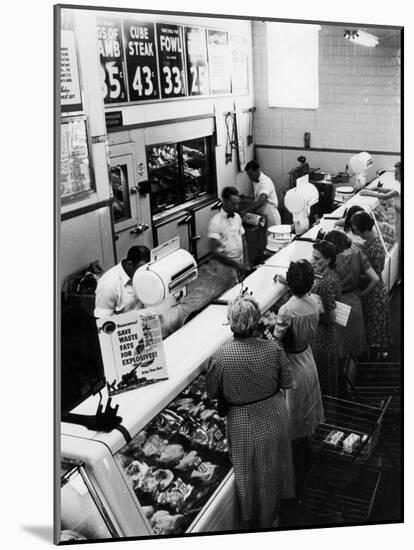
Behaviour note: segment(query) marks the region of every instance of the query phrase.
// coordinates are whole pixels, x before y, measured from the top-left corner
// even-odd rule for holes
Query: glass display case
[[[387,253],[390,252],[392,248],[397,242],[396,226],[395,221],[395,210],[393,201],[389,200],[379,201],[378,205],[372,210],[376,221],[377,229],[383,239]]]
[[[109,178],[113,196],[113,202],[112,206],[115,223],[131,218],[131,212],[128,177],[127,168],[125,164],[118,164],[118,165],[110,167]]]
[[[92,539],[106,539],[116,537],[116,532],[107,514],[82,465],[78,464],[61,461],[61,542],[74,541]]]
[[[147,147],[148,176],[151,184],[150,197],[151,208],[152,214],[155,214],[179,204],[182,200],[179,178],[179,174],[178,153],[177,144],[162,144]]]
[[[213,171],[210,141],[210,137],[203,137],[182,142],[166,144],[151,145],[146,147],[148,174],[150,185],[150,198],[151,212],[153,216],[180,204],[188,202],[208,194],[216,193],[216,187],[215,178],[211,177]]]
[[[185,200],[190,200],[196,197],[202,196],[207,193],[207,184],[206,145],[205,138],[183,142],[182,147],[183,171],[183,182],[184,186]]]
[[[209,399],[206,392],[204,375],[201,374],[140,432],[116,454],[115,458],[130,487],[134,492],[154,534],[183,534],[195,520],[231,469],[231,465],[227,451],[226,430],[225,421],[217,413],[216,402]]]

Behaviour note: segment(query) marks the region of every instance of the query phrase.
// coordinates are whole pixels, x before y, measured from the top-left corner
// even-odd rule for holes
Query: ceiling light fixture
[[[378,45],[379,41],[377,37],[373,35],[360,30],[356,31],[345,30],[344,37],[351,42],[357,44],[369,47],[374,47]]]

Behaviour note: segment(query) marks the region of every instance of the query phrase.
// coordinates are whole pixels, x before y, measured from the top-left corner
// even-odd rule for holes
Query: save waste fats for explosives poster
[[[97,326],[107,384],[108,394],[113,395],[151,383],[155,381],[163,380],[168,378],[159,316],[155,312],[148,310],[133,311],[97,320]]]

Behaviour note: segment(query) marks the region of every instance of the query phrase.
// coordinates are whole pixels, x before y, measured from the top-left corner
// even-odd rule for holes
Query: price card
[[[184,28],[187,68],[188,94],[192,96],[204,95],[209,93],[208,65],[207,54],[207,48],[206,33],[205,29],[192,27],[188,27]]]
[[[104,104],[113,103],[125,102],[128,100],[126,91],[124,70],[123,65],[123,49],[121,23],[118,19],[99,18],[97,28],[98,44],[101,66],[101,81],[104,100]]]
[[[157,37],[161,90],[162,98],[182,97],[186,95],[186,79],[184,69],[184,51],[183,44],[182,27],[177,25],[170,25],[158,23],[156,27],[157,29]]]
[[[155,99],[159,99],[158,71],[154,24],[150,22],[142,22],[131,20],[124,20],[123,24],[125,40],[125,49],[128,79],[128,86],[130,101],[139,101]]]

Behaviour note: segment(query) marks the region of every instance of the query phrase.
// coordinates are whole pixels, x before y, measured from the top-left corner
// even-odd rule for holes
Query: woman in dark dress
[[[391,344],[390,327],[390,307],[388,293],[382,280],[382,274],[385,262],[385,251],[377,234],[374,230],[374,220],[367,212],[358,212],[351,217],[352,231],[364,239],[362,250],[376,273],[379,279],[378,283],[372,288],[365,289],[360,292],[364,308],[365,321],[368,344],[370,348],[370,356],[375,359],[386,358]]]
[[[292,387],[292,375],[285,352],[277,342],[251,337],[260,317],[258,304],[251,297],[239,297],[228,305],[228,318],[235,340],[222,346],[212,356],[206,378],[207,390],[210,398],[223,398],[229,407],[227,415],[227,438],[234,470],[236,487],[242,519],[246,528],[271,527],[276,525],[280,499],[294,497],[294,473],[289,432],[289,420],[285,397],[281,390]]]
[[[339,369],[338,343],[336,328],[334,324],[336,301],[340,299],[342,294],[342,285],[340,277],[335,270],[336,262],[336,249],[332,243],[323,240],[314,244],[313,257],[312,261],[316,276],[312,291],[320,297],[323,311],[320,315],[318,328],[313,348],[313,352],[318,371],[320,386],[323,394],[334,396],[338,395]]]

